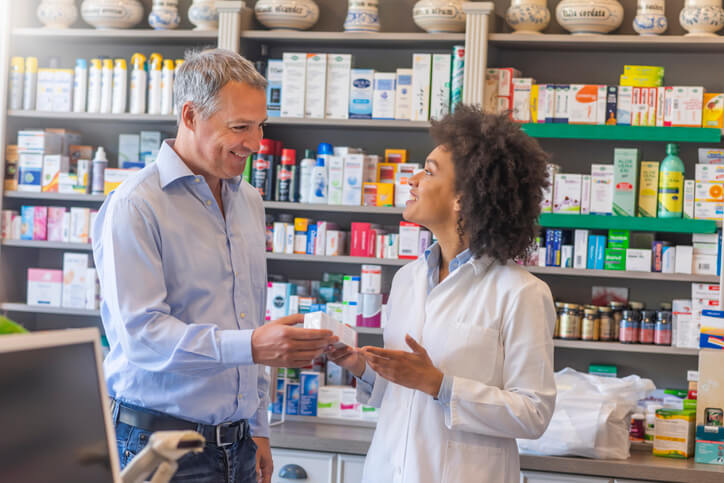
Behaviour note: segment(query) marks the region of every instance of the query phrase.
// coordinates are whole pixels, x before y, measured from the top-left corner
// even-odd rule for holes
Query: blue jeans
[[[244,438],[233,444],[221,447],[207,442],[202,453],[189,453],[178,460],[178,469],[171,482],[192,481],[196,483],[257,483],[256,464],[256,453],[257,447],[248,433]],[[114,421],[121,468],[123,469],[146,445],[152,433],[147,431],[118,421],[118,407],[112,416]],[[134,406],[134,409],[155,413],[156,412]]]

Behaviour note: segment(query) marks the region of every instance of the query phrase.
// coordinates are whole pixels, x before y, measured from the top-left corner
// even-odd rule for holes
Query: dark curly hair
[[[470,249],[474,256],[486,255],[503,262],[526,254],[533,243],[537,232],[537,225],[544,188],[550,186],[546,167],[549,157],[541,148],[536,140],[524,133],[519,126],[505,115],[496,115],[485,113],[477,107],[458,105],[454,112],[437,121],[433,121],[430,133],[437,144],[443,146],[451,153],[455,172],[455,190],[461,197],[461,213],[458,222],[458,233],[468,235],[470,239]]]

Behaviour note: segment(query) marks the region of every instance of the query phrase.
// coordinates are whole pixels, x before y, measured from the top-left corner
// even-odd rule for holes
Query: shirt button
[[[209,206],[212,204],[211,200],[206,200],[206,205]]]
[[[240,393],[238,396],[238,399],[242,399],[243,397],[242,393],[241,395]]]
[[[196,183],[199,183],[200,182],[200,178],[198,177],[196,177],[195,180]]]
[[[234,271],[234,276],[237,277],[238,277],[238,271]]]
[[[246,315],[245,313],[240,313],[240,318],[245,319]]]

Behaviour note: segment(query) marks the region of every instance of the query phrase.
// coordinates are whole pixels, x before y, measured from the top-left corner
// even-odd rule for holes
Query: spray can
[[[161,114],[166,115],[172,114],[173,110],[173,94],[174,72],[174,62],[170,58],[163,61],[163,67],[161,75]]]
[[[86,60],[79,57],[76,62],[74,77],[73,108],[73,112],[85,112],[87,99],[88,85],[88,65]]]
[[[104,173],[108,163],[103,146],[99,146],[92,162],[92,186],[91,190],[92,194],[104,194]]]
[[[88,101],[87,112],[92,113],[100,113],[102,76],[102,63],[100,59],[95,58],[90,60],[88,87]]]
[[[251,174],[252,184],[259,192],[263,200],[270,201],[272,198],[272,174],[275,145],[274,141],[270,139],[261,139],[259,152],[255,155]]]
[[[22,109],[23,103],[23,90],[24,78],[25,62],[23,57],[12,57],[10,68],[10,84],[9,109],[14,110],[18,110]]]
[[[148,113],[156,115],[161,114],[162,73],[163,59],[161,55],[157,53],[152,53],[149,57],[148,67],[149,69],[149,85],[148,108]]]
[[[146,98],[147,76],[145,68],[146,57],[139,53],[134,53],[131,59],[132,70],[131,71],[130,104],[130,112],[133,114],[142,114],[146,112]]]
[[[112,107],[113,85],[113,80],[114,68],[112,59],[107,58],[102,60],[101,89],[100,113],[111,113]]]
[[[328,178],[327,174],[328,164],[329,164],[328,159],[333,153],[333,149],[330,143],[320,143],[317,152],[317,162],[312,172],[311,189],[311,194],[310,198],[312,203],[319,203],[326,204],[328,195],[327,190],[327,182]]]
[[[128,82],[127,77],[127,67],[126,60],[122,58],[117,58],[115,62],[113,74],[112,112],[115,114],[126,113],[127,97],[127,86]]]
[[[23,100],[23,110],[35,110],[36,104],[37,87],[38,67],[38,59],[35,57],[27,57],[25,60],[24,87]]]
[[[175,65],[174,70],[174,82],[176,78],[177,78],[179,70],[182,64],[184,63],[184,59],[176,59],[174,62]],[[178,109],[175,98],[173,101],[173,112],[174,116],[179,114]]]
[[[281,157],[281,164],[277,167],[277,171],[275,191],[275,201],[291,202],[295,201],[295,182],[297,173],[296,166],[296,150],[292,149],[283,149]]]
[[[304,157],[300,162],[300,171],[298,192],[299,196],[299,201],[303,203],[311,203],[311,186],[312,172],[317,162],[311,149],[305,149]]]

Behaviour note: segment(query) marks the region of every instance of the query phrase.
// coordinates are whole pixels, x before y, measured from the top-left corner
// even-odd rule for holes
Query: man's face
[[[241,175],[244,170],[247,157],[258,150],[263,133],[262,126],[267,117],[265,92],[243,83],[233,81],[226,84],[218,93],[218,111],[207,119],[202,119],[197,115],[194,120],[194,131],[198,168],[202,169],[206,175],[221,179],[228,179]]]

